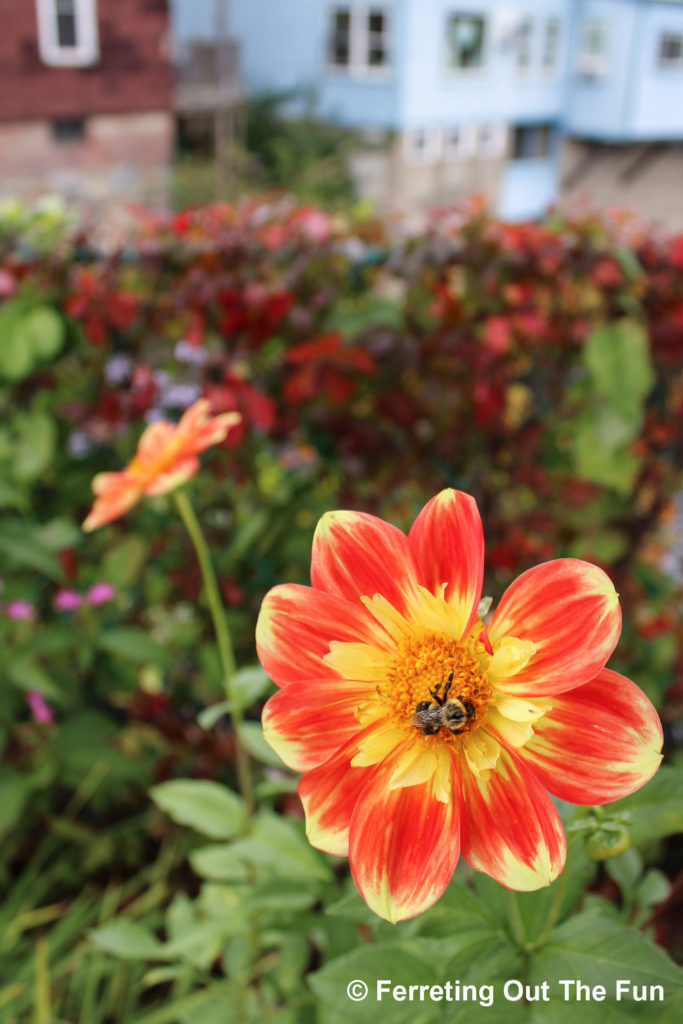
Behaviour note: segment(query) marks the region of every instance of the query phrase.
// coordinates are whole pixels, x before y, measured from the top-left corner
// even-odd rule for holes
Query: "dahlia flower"
[[[97,474],[92,485],[96,499],[93,508],[83,524],[83,530],[91,531],[123,515],[145,495],[150,496],[166,494],[185,483],[197,472],[199,465],[198,455],[207,448],[224,440],[230,428],[241,421],[239,413],[232,412],[213,417],[209,416],[210,402],[206,399],[198,399],[183,415],[177,425],[164,421],[158,421],[147,427],[140,439],[135,457],[123,471]]]
[[[504,594],[488,627],[481,595],[484,556],[482,526],[474,499],[464,493],[446,489],[427,503],[407,535],[372,515],[345,511],[327,513],[318,524],[312,547],[311,587],[281,584],[266,594],[257,625],[257,646],[262,665],[280,688],[263,709],[264,736],[289,767],[305,773],[299,785],[310,843],[331,854],[349,857],[355,884],[372,911],[392,922],[417,915],[433,904],[445,890],[459,857],[512,890],[532,890],[549,885],[562,870],[567,850],[564,829],[549,793],[575,804],[600,804],[633,793],[655,773],[661,759],[662,732],[655,709],[632,681],[605,667],[621,631],[619,598],[608,576],[596,566],[569,557],[546,562],[523,573]]]

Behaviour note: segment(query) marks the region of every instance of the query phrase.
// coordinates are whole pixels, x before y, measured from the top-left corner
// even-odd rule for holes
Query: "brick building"
[[[173,71],[170,59],[168,0],[0,0],[0,196],[17,195],[29,197],[53,190],[79,201],[98,205],[111,200],[154,201],[164,196],[173,140]]]

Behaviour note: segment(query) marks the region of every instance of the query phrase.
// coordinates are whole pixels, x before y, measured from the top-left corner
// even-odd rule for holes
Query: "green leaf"
[[[305,836],[302,824],[288,818],[281,818],[263,812],[257,820],[250,835],[234,843],[232,847],[234,854],[248,863],[265,869],[272,874],[289,879],[327,880],[331,879],[331,870],[321,854],[310,846]]]
[[[354,1022],[374,1024],[379,1020],[388,1024],[414,1024],[442,1020],[444,1004],[436,1002],[400,1001],[385,993],[377,1000],[378,981],[391,981],[395,985],[437,985],[444,981],[440,976],[426,949],[422,957],[418,953],[419,943],[406,942],[400,943],[365,945],[331,961],[322,968],[308,977],[310,986],[321,1001],[335,1009],[345,1018]],[[368,988],[368,996],[361,1001],[353,1002],[347,994],[347,988],[353,981],[362,981]]]
[[[50,700],[62,701],[62,692],[53,682],[39,663],[34,660],[30,655],[25,655],[6,662],[5,669],[8,677],[14,685],[23,691],[36,690]]]
[[[32,310],[21,321],[19,327],[20,336],[24,344],[28,346],[35,358],[48,361],[54,359],[59,353],[63,347],[65,335],[65,326],[62,318],[53,308],[46,306],[42,306]]]
[[[35,360],[32,348],[24,343],[18,330],[24,305],[24,300],[15,299],[4,304],[0,309],[0,376],[13,381],[20,380],[27,376],[32,372]]]
[[[620,887],[622,894],[629,895],[643,872],[643,860],[637,851],[632,846],[617,856],[605,861],[605,869],[607,873]]]
[[[48,550],[56,552],[68,547],[76,547],[82,542],[83,536],[82,531],[74,521],[65,517],[58,517],[48,521],[35,530],[35,535],[38,539]]]
[[[369,330],[379,327],[388,327],[400,330],[403,326],[403,312],[400,303],[370,295],[364,299],[350,298],[340,298],[327,319],[326,330],[337,330],[347,338],[351,339]]]
[[[16,479],[27,482],[37,479],[53,460],[57,441],[57,428],[53,417],[39,411],[33,411],[15,416],[16,437],[13,464],[13,473]]]
[[[52,753],[59,763],[61,777],[70,785],[78,785],[87,774],[97,766],[107,777],[110,784],[112,780],[122,785],[139,787],[146,779],[139,763],[124,754],[114,745],[117,729],[113,721],[103,714],[88,710],[74,713],[64,720],[52,742]]]
[[[660,767],[653,779],[639,791],[624,799],[610,804],[609,809],[611,813],[629,812],[631,821],[628,826],[632,841],[635,844],[683,832],[683,768],[670,765]]]
[[[259,723],[245,722],[242,726],[240,734],[245,748],[255,759],[265,764],[282,769],[284,767],[281,759],[264,740],[263,735],[262,727]]]
[[[230,714],[234,707],[243,710],[249,707],[257,700],[272,689],[273,685],[265,670],[258,666],[249,666],[239,670],[233,678],[232,682],[236,697],[236,701],[222,701],[203,710],[198,716],[198,721],[203,729],[209,730],[225,715]],[[245,740],[245,746],[251,741],[254,747],[252,754],[259,760],[280,766],[282,761],[278,758],[274,761],[267,761],[268,754],[264,755],[263,746],[258,739],[253,741],[254,731],[250,723],[246,723],[246,729],[247,733],[251,731],[252,735]],[[267,748],[271,756],[275,756],[270,748]]]
[[[97,947],[116,956],[126,959],[139,959],[143,960],[164,958],[164,947],[142,923],[122,917],[90,932],[91,939]]]
[[[0,836],[4,835],[20,821],[24,808],[31,794],[32,787],[30,777],[24,774],[17,772],[5,765],[0,765]]]
[[[625,446],[639,428],[638,418],[625,419],[620,413],[604,408],[588,411],[576,421],[573,442],[573,454],[577,472],[585,480],[609,487],[621,495],[630,492],[641,463]]]
[[[274,689],[273,685],[268,675],[260,665],[242,667],[233,678],[233,687],[239,701],[240,707],[244,709],[250,706],[257,700]]]
[[[192,851],[189,855],[189,860],[193,869],[200,877],[214,881],[222,881],[243,882],[248,880],[249,872],[245,861],[235,854],[231,846],[224,844],[209,844]]]
[[[605,985],[609,998],[616,995],[616,981],[627,978],[632,984],[643,985],[661,984],[670,991],[683,985],[683,971],[662,951],[635,929],[592,912],[583,912],[560,925],[551,935],[546,946],[533,958],[530,971],[530,981],[538,983],[546,980],[579,979],[586,985]]]
[[[672,887],[670,881],[664,873],[656,869],[651,869],[645,875],[636,888],[633,894],[633,901],[636,905],[649,908],[658,905],[668,898]]]
[[[205,730],[210,731],[222,717],[229,714],[233,707],[233,703],[229,701],[223,701],[210,706],[202,710],[197,717],[198,724]]]
[[[41,542],[39,531],[29,524],[6,521],[0,533],[0,556],[6,559],[9,566],[26,567],[33,569],[55,579],[61,579],[63,574],[61,565],[56,555]]]
[[[131,534],[109,548],[103,560],[98,578],[111,583],[120,589],[127,587],[138,580],[147,557],[148,549],[148,544],[142,536],[135,534]]]
[[[123,627],[103,631],[96,637],[96,644],[100,649],[134,662],[140,664],[156,664],[166,667],[170,666],[171,662],[169,653],[143,630],[133,628]]]
[[[218,839],[227,839],[239,834],[245,828],[245,812],[243,802],[239,796],[220,784],[209,780],[173,780],[156,785],[151,791],[151,795],[157,805],[177,823],[189,826],[204,835]]]
[[[623,319],[597,327],[587,340],[584,350],[584,361],[597,395],[626,420],[639,419],[643,401],[654,385],[655,376],[650,355],[648,337],[642,325],[631,319]]]

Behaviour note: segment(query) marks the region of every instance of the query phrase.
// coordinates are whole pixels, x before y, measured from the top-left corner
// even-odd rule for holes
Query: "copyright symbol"
[[[353,980],[347,986],[347,994],[350,999],[355,1002],[363,1001],[368,996],[368,986],[363,980]]]

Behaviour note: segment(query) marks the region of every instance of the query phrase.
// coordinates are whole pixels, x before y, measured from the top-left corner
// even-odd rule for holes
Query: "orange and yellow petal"
[[[157,496],[167,494],[181,486],[194,476],[199,468],[199,461],[194,455],[181,461],[175,461],[165,470],[154,475],[144,487],[144,493],[149,496]]]
[[[351,762],[357,751],[357,740],[368,736],[376,727],[372,724],[348,742],[323,764],[307,772],[299,782],[298,791],[306,816],[306,834],[311,845],[328,853],[338,856],[349,856],[349,833],[351,818],[361,792],[371,781],[378,768],[352,767]]]
[[[241,421],[241,415],[234,411],[211,417],[210,413],[211,405],[208,399],[203,398],[197,401],[187,409],[179,421],[176,429],[178,438],[182,440],[185,454],[197,454],[207,448],[224,440],[229,430]]]
[[[396,609],[404,613],[418,599],[418,586],[423,582],[408,538],[398,529],[374,516],[359,512],[339,511],[325,514],[318,523],[313,542],[311,580],[313,587],[345,599],[353,604],[360,603],[362,597],[371,597],[379,593]]]
[[[126,471],[97,474],[92,485],[96,498],[92,509],[83,524],[83,529],[88,532],[100,527],[120,517],[141,499],[141,491],[139,485]]]
[[[566,838],[558,813],[542,785],[516,755],[501,746],[495,769],[474,774],[469,768],[465,759],[461,760],[461,774],[463,807],[461,838],[463,856],[472,867],[490,876],[507,888],[522,891],[535,890],[549,885],[561,873],[566,857]]]
[[[358,735],[360,728],[356,713],[358,707],[376,695],[374,689],[366,684],[341,680],[324,679],[299,682],[296,686],[286,686],[269,699],[263,710],[262,721],[265,739],[287,766],[297,771],[307,771],[326,762],[334,752]]]
[[[139,440],[135,457],[131,464],[131,469],[136,472],[144,473],[149,470],[154,471],[155,467],[161,464],[174,453],[172,447],[176,433],[176,426],[166,421],[157,421],[147,426]]]
[[[557,797],[578,804],[599,804],[619,799],[639,789],[653,776],[660,764],[663,739],[659,718],[650,701],[632,681],[612,670],[604,669],[594,680],[568,693],[552,697],[552,708],[534,724],[534,737],[518,752],[542,784]]]
[[[425,505],[410,530],[409,539],[428,590],[433,594],[439,594],[445,583],[444,597],[449,606],[457,609],[459,626],[457,640],[466,635],[474,622],[481,593],[484,567],[484,542],[482,525],[476,503],[472,497],[460,491],[448,489],[439,493]]]
[[[368,906],[379,916],[392,923],[418,915],[434,904],[443,893],[451,878],[459,856],[460,815],[457,799],[453,798],[445,802],[435,795],[436,777],[420,784],[392,787],[396,764],[405,753],[398,748],[393,755],[377,766],[359,795],[351,818],[349,848],[350,865],[355,883]]]
[[[621,616],[617,594],[608,576],[599,568],[582,560],[566,558],[544,563],[524,573],[505,591],[487,634],[495,652],[498,646],[511,646],[513,638],[519,646],[511,660],[508,677],[500,672],[494,685],[505,693],[533,697],[561,693],[587,683],[601,671],[616,645],[621,629]]]
[[[359,642],[384,647],[392,642],[380,625],[360,604],[356,606],[332,594],[295,584],[285,584],[274,588],[264,597],[256,628],[256,640],[258,655],[262,665],[278,686],[309,679],[340,678],[342,674],[324,660],[330,650],[330,643],[336,641],[352,643]]]

